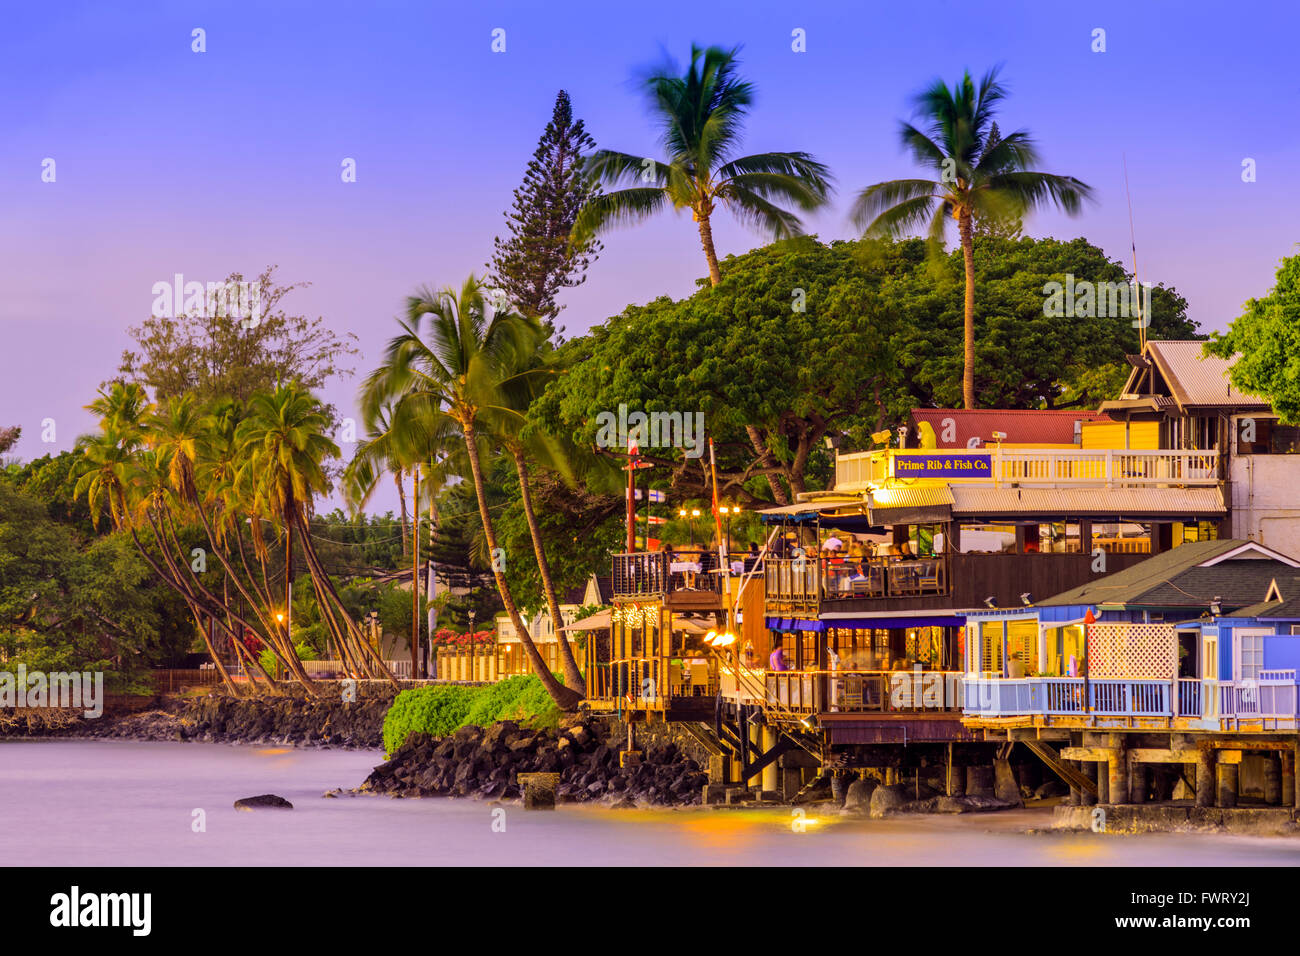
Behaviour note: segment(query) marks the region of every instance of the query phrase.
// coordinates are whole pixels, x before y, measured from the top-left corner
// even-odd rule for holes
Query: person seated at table
[[[904,541],[897,547],[897,556],[903,560],[915,560],[916,556],[913,552],[909,541]]]

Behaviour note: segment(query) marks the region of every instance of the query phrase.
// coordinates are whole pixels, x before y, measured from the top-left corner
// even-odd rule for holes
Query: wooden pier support
[[[954,744],[950,741],[947,745],[945,790],[948,797],[957,797],[965,795],[966,785],[966,776],[964,767],[956,764],[954,760]]]
[[[1288,748],[1281,751],[1282,773],[1282,805],[1288,807],[1296,807],[1296,762],[1294,749]]]
[[[1195,807],[1211,807],[1215,805],[1215,784],[1216,778],[1214,752],[1208,749],[1203,749],[1198,752],[1196,765],[1195,788]]]
[[[1279,806],[1282,802],[1282,766],[1279,756],[1268,752],[1264,757],[1263,779],[1264,787],[1264,802],[1270,806]]]
[[[517,774],[517,782],[523,789],[524,808],[529,810],[536,809],[545,809],[554,810],[556,806],[556,792],[560,778],[560,773],[535,772]]]
[[[1110,805],[1129,803],[1129,780],[1127,755],[1120,735],[1111,734],[1107,743],[1108,791]]]
[[[1217,765],[1217,787],[1218,797],[1217,806],[1221,808],[1233,808],[1237,806],[1238,786],[1238,764],[1221,761]]]
[[[1146,802],[1148,779],[1148,769],[1146,765],[1135,761],[1130,761],[1129,768],[1129,801],[1134,804],[1142,804]]]
[[[1090,804],[1109,804],[1109,779],[1108,764],[1104,762],[1096,762],[1091,765],[1096,778],[1097,788],[1097,796],[1091,800]]]
[[[781,790],[780,777],[780,768],[777,760],[773,760],[762,770],[762,790],[775,792]],[[778,740],[778,732],[773,728],[765,725],[762,729],[762,736],[763,754],[767,753],[777,746]]]

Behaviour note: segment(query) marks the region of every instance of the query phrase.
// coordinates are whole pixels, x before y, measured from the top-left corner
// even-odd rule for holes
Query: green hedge
[[[558,717],[558,711],[539,679],[533,675],[512,677],[492,685],[482,686],[441,685],[400,691],[386,715],[383,728],[383,740],[386,753],[390,755],[413,733],[422,732],[437,737],[447,736],[462,726],[473,725],[485,727],[504,719],[525,721],[535,726],[552,726]]]

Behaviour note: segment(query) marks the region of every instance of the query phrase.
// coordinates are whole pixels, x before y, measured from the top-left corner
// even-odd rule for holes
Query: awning
[[[823,631],[827,628],[825,622],[818,620],[785,619],[768,617],[766,621],[767,628],[771,630],[784,631]]]
[[[1226,514],[1222,493],[1217,486],[1182,488],[1165,487],[1073,488],[994,487],[970,485],[953,485],[952,490],[952,513],[960,517],[1005,517],[1028,516],[1074,517],[1102,517],[1113,521],[1126,518],[1159,517],[1188,519],[1220,517]]]
[[[782,631],[824,631],[830,628],[894,628],[964,626],[966,621],[964,616],[954,614],[926,615],[864,615],[860,612],[851,616],[849,611],[842,616],[824,614],[820,620],[794,620],[768,617],[765,621],[768,629]]]
[[[948,485],[933,485],[876,489],[871,491],[868,511],[872,524],[879,526],[926,523],[942,523],[950,520],[954,501],[952,492]]]
[[[760,520],[766,524],[785,522],[800,523],[839,517],[858,518],[865,514],[865,500],[858,496],[820,497],[790,505],[780,506],[759,511]]]
[[[608,629],[611,627],[611,609],[605,609],[578,621],[562,627],[560,631],[588,631]]]

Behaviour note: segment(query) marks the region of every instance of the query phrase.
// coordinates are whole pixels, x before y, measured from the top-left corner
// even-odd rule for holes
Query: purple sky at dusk
[[[5,290],[0,299],[0,425],[22,424],[21,459],[65,449],[93,423],[82,407],[116,368],[128,328],[148,316],[154,283],[179,273],[201,282],[278,263],[280,280],[312,282],[286,303],[361,338],[360,374],[375,362],[405,295],[420,283],[455,284],[483,266],[558,89],[565,87],[599,145],[652,156],[659,152],[628,76],[666,50],[681,62],[692,43],[744,44],[742,70],[759,91],[744,148],[810,150],[830,166],[839,186],[834,205],[807,225],[824,239],[851,237],[846,211],[855,192],[874,182],[916,173],[896,143],[911,95],[937,75],[949,81],[1001,62],[1011,94],[1000,113],[1003,132],[1024,126],[1036,135],[1047,170],[1075,175],[1096,188],[1100,202],[1076,220],[1040,214],[1026,226],[1031,236],[1086,237],[1129,266],[1129,229],[1121,156],[1127,154],[1141,278],[1176,286],[1203,329],[1222,329],[1246,299],[1269,289],[1278,259],[1295,251],[1293,176],[1300,156],[1294,45],[1300,13],[1292,3],[1127,3],[896,4],[759,2],[692,4],[689,18],[641,4],[553,3],[79,3],[10,7],[0,39],[0,250]],[[690,217],[665,214],[645,226],[610,234],[586,284],[566,295],[561,322],[573,336],[635,301],[689,294],[706,269]],[[765,241],[722,214],[714,229],[721,254],[742,252]],[[355,377],[325,391],[345,415],[354,414]],[[207,53],[191,53],[191,29],[206,29]],[[1257,182],[1243,184],[1240,165],[1247,156],[1257,162]],[[339,178],[344,157],[358,161],[355,185]],[[491,30],[506,29],[506,53],[491,53]],[[807,53],[790,51],[794,28],[807,30]],[[1093,28],[1106,29],[1106,53],[1091,52]],[[57,182],[41,182],[42,160],[57,162]],[[43,444],[41,421],[55,419],[56,441]]]

